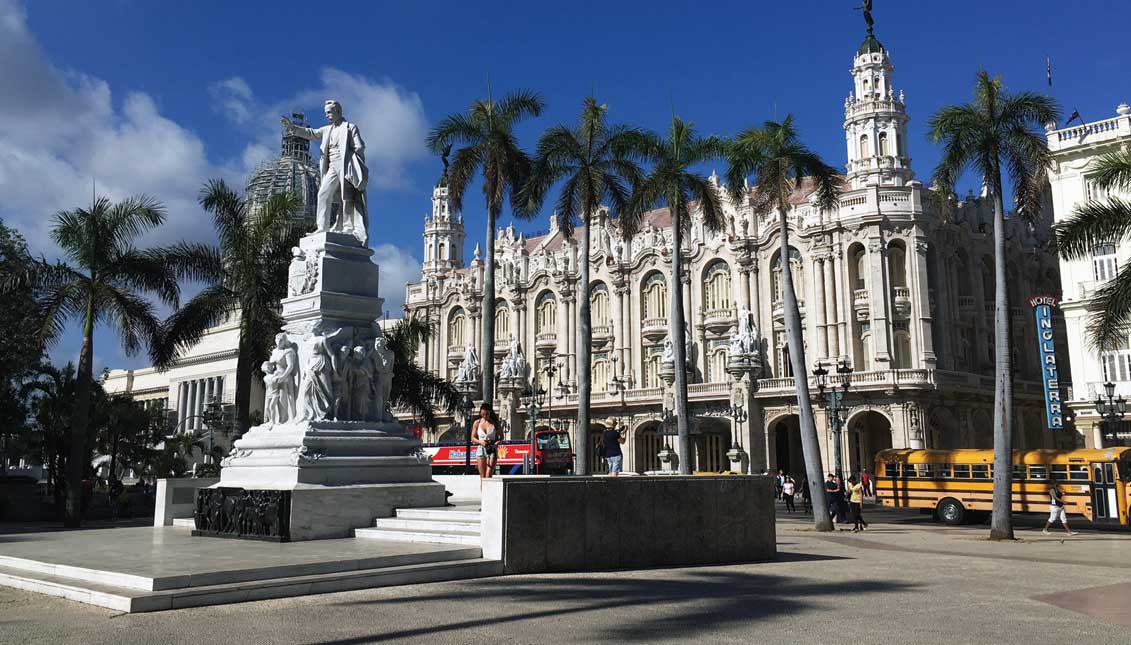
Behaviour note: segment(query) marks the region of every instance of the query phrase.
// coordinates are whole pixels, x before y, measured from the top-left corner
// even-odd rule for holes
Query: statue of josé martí
[[[284,116],[281,120],[288,134],[312,140],[321,140],[321,183],[318,195],[316,220],[317,232],[330,232],[350,234],[363,246],[368,244],[368,216],[366,194],[368,178],[368,169],[365,163],[365,146],[356,124],[344,120],[340,103],[335,100],[326,100],[325,113],[329,125],[314,129],[296,125]]]

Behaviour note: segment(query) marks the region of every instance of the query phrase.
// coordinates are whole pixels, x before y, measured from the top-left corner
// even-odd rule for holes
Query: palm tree
[[[670,288],[671,322],[669,333],[673,343],[675,372],[674,392],[679,454],[679,473],[691,474],[691,450],[688,424],[686,350],[683,340],[686,327],[682,289],[683,277],[682,236],[690,230],[693,201],[707,229],[718,232],[725,224],[720,195],[715,185],[707,178],[693,170],[694,165],[725,155],[726,146],[723,140],[713,136],[703,138],[696,134],[692,123],[684,122],[673,114],[668,137],[664,139],[652,133],[645,134],[644,155],[653,165],[649,174],[641,180],[633,193],[629,207],[618,220],[625,237],[630,238],[640,227],[644,214],[650,209],[665,204],[671,213],[673,234],[672,275]]]
[[[1057,224],[1053,229],[1058,252],[1065,260],[1074,260],[1086,257],[1098,246],[1115,243],[1131,234],[1131,202],[1112,195],[1104,200],[1090,201],[1078,207],[1071,218]],[[1093,314],[1087,329],[1090,344],[1099,351],[1115,349],[1119,343],[1124,343],[1131,328],[1131,271],[1124,269],[1112,280],[1096,291],[1093,303]],[[1089,178],[1102,190],[1131,192],[1131,151],[1123,150],[1104,155],[1093,164]]]
[[[550,189],[557,183],[564,180],[554,207],[561,229],[566,236],[572,236],[574,223],[580,216],[585,230],[581,240],[578,321],[579,345],[575,368],[578,380],[577,446],[587,446],[587,436],[590,425],[591,373],[590,247],[592,219],[603,202],[608,202],[610,217],[617,218],[628,209],[632,186],[641,181],[642,173],[636,162],[644,150],[647,139],[640,131],[622,126],[609,126],[605,120],[606,105],[598,105],[595,97],[585,98],[577,128],[560,125],[552,127],[544,133],[539,142],[537,156],[530,179],[521,192],[523,207],[528,216],[540,211]],[[578,449],[576,471],[580,475],[589,475],[589,450]]]
[[[1005,215],[1003,197],[1003,169],[1013,186],[1018,213],[1026,217],[1038,211],[1040,196],[1052,158],[1039,126],[1059,120],[1059,109],[1051,98],[1031,92],[1006,93],[999,77],[992,77],[983,69],[977,75],[973,101],[969,104],[943,107],[928,122],[931,141],[943,145],[943,156],[934,173],[934,181],[947,192],[953,192],[955,183],[966,169],[974,169],[994,197],[995,305],[994,484],[990,539],[1013,539],[1011,511],[1012,461],[1012,376],[1009,309],[1005,252]]]
[[[161,225],[165,219],[165,209],[157,200],[139,195],[114,204],[105,198],[96,198],[90,208],[59,212],[55,215],[51,236],[69,262],[36,262],[23,276],[43,295],[39,305],[42,323],[37,335],[45,344],[57,340],[68,320],[77,319],[82,323],[82,340],[76,377],[74,410],[70,420],[69,454],[66,466],[66,497],[64,523],[68,528],[81,525],[82,483],[90,423],[95,327],[102,323],[115,327],[127,355],[135,354],[143,345],[156,346],[161,324],[153,306],[144,295],[151,294],[168,306],[178,306],[179,286],[164,249],[139,250],[132,245],[140,235]]]
[[[409,408],[425,427],[434,427],[435,411],[437,407],[449,412],[455,411],[461,400],[460,392],[451,382],[435,375],[415,362],[415,358],[418,347],[430,334],[430,327],[422,320],[414,318],[401,321],[384,332],[389,347],[395,354],[394,378],[390,399],[390,407]]]
[[[207,286],[165,321],[162,341],[155,364],[161,368],[171,367],[180,355],[199,342],[207,330],[222,322],[225,316],[232,313],[239,315],[240,333],[236,373],[235,402],[239,433],[249,429],[251,388],[255,367],[268,357],[271,341],[283,323],[278,307],[280,299],[285,296],[291,252],[307,228],[300,218],[301,202],[294,194],[275,194],[258,211],[251,212],[250,203],[220,180],[211,180],[202,191],[198,202],[210,214],[218,236],[219,246],[193,243],[180,243],[171,248],[170,264],[181,278],[204,282]]]
[[[761,128],[750,128],[738,134],[728,149],[729,166],[727,177],[728,188],[735,203],[747,197],[745,187],[747,178],[753,174],[755,190],[752,196],[753,211],[761,216],[776,211],[778,215],[780,279],[784,308],[786,338],[798,402],[801,441],[814,510],[815,528],[821,531],[832,531],[832,524],[823,487],[823,466],[808,385],[808,376],[800,314],[789,259],[789,239],[788,212],[792,206],[788,197],[808,183],[816,193],[819,207],[828,211],[836,206],[840,183],[836,170],[801,143],[792,116],[788,115],[781,123],[766,121]]]
[[[428,146],[438,154],[454,144],[463,144],[452,159],[448,176],[450,201],[455,210],[461,210],[465,193],[476,172],[482,172],[487,215],[482,315],[482,353],[487,357],[494,356],[495,279],[494,252],[495,227],[505,201],[509,196],[514,214],[521,216],[522,210],[517,200],[517,194],[528,178],[531,164],[530,158],[521,148],[513,131],[515,124],[527,116],[539,116],[544,108],[544,102],[538,94],[527,91],[514,92],[497,101],[493,100],[488,90],[488,99],[474,101],[465,114],[454,114],[442,119],[428,137]],[[482,397],[489,402],[494,399],[494,374],[493,359],[482,370]]]

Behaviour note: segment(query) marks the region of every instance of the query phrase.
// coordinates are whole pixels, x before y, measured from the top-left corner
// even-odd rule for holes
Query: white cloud
[[[400,247],[388,243],[375,246],[373,260],[380,266],[380,294],[384,301],[384,307],[388,312],[390,318],[402,318],[406,283],[419,281],[421,273],[421,262],[408,251]]]
[[[279,117],[297,111],[304,111],[308,123],[315,127],[324,124],[323,105],[327,99],[333,98],[342,104],[345,118],[358,124],[366,144],[366,160],[370,170],[370,186],[376,189],[398,189],[407,186],[405,165],[429,156],[425,142],[429,130],[420,97],[388,80],[374,80],[330,67],[321,70],[317,86],[302,90],[280,101],[261,103],[255,96],[247,82],[239,77],[232,77],[213,84],[210,90],[214,98],[214,107],[238,125],[252,124],[255,140],[246,147],[243,154],[244,169],[249,171],[265,158],[264,151],[275,154],[279,137]],[[311,149],[317,156],[317,143]]]

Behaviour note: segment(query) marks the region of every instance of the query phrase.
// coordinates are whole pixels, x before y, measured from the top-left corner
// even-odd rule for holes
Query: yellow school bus
[[[1131,496],[1131,448],[1013,451],[1012,505],[1014,512],[1048,513],[1050,484],[1055,480],[1064,494],[1065,513],[1082,515],[1091,521],[1128,525]],[[993,451],[974,449],[935,450],[931,449],[891,449],[876,453],[875,488],[877,501],[887,507],[933,509],[937,519],[947,524],[960,524],[992,510],[993,474]]]

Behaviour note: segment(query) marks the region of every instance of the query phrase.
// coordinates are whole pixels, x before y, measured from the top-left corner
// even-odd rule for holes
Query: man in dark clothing
[[[840,489],[835,479],[833,474],[829,473],[825,482],[825,486],[828,509],[831,519],[836,523],[841,513],[839,507],[839,498],[838,493]]]
[[[836,489],[835,496],[837,499],[837,517],[836,521],[839,523],[846,523],[849,521],[848,512],[849,510],[847,501],[845,484],[843,478],[839,475],[835,476]]]
[[[621,444],[625,443],[625,438],[622,433],[615,429],[608,429],[603,432],[601,442],[604,448],[605,456],[608,464],[610,476],[618,476],[622,470],[623,454],[621,448]]]

